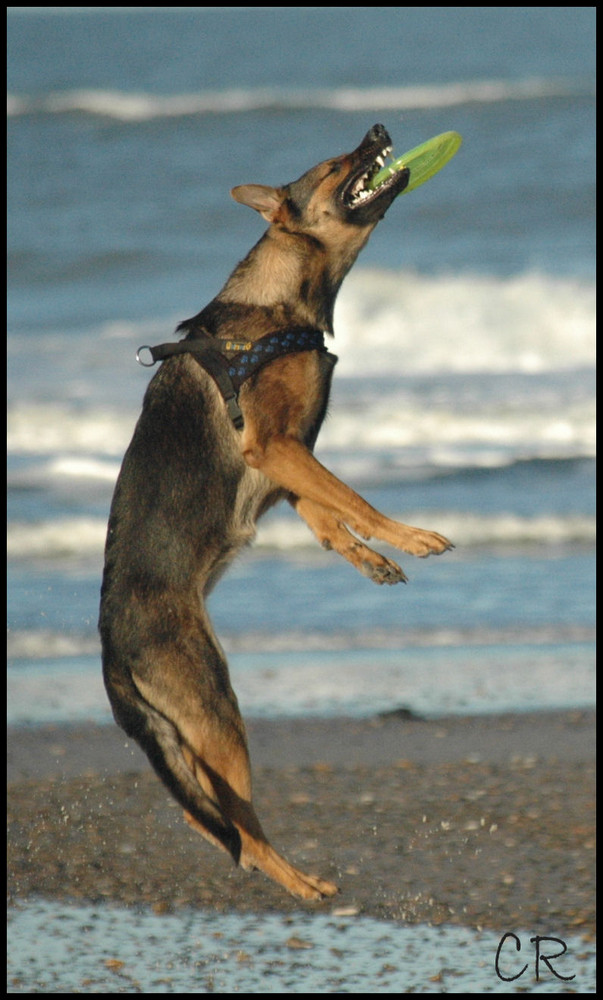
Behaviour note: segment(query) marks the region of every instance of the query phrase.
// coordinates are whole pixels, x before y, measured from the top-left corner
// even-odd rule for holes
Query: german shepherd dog
[[[452,547],[446,537],[387,519],[331,473],[313,455],[313,447],[326,411],[334,362],[322,343],[323,333],[332,334],[334,304],[340,285],[379,220],[408,182],[408,171],[398,172],[372,192],[366,183],[381,167],[392,145],[384,127],[376,124],[352,153],[321,162],[294,182],[278,188],[252,184],[233,188],[233,199],[258,211],[270,227],[232,274],[216,298],[197,315],[179,326],[186,336],[163,355],[164,361],[147,388],[140,417],[118,478],[109,519],[99,625],[102,640],[104,680],[116,722],[141,745],[156,772],[183,809],[188,824],[246,869],[258,869],[297,897],[315,899],[336,894],[335,884],[297,870],[275,851],[266,838],[252,805],[250,765],[245,732],[225,658],[206,611],[205,598],[241,548],[253,540],[257,519],[278,500],[286,497],[326,549],[333,549],[374,582],[392,584],[406,580],[401,567],[364,544],[372,536],[411,555],[423,557]],[[266,341],[277,345],[275,358],[255,368],[232,395],[237,420],[206,358],[236,353],[240,360]]]

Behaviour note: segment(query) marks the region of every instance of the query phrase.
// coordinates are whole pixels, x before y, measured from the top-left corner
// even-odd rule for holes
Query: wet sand
[[[272,842],[296,865],[338,882],[340,896],[314,905],[297,902],[257,873],[244,873],[192,831],[138,749],[115,726],[66,726],[8,729],[8,903],[34,898],[147,906],[158,914],[195,906],[211,912],[331,913],[338,910],[408,923],[450,924],[507,931],[525,929],[544,935],[595,934],[595,714],[589,710],[564,712],[423,720],[396,715],[361,721],[342,719],[249,722],[248,727],[254,774],[256,808]]]

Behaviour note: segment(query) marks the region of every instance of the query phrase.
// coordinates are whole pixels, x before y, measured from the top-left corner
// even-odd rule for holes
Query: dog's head
[[[408,185],[409,173],[408,169],[397,172],[385,180],[374,190],[369,189],[368,182],[383,167],[386,155],[392,150],[390,136],[382,125],[374,125],[353,152],[324,161],[303,174],[298,180],[279,188],[254,184],[244,185],[234,188],[231,193],[235,200],[257,210],[268,222],[291,232],[305,233],[327,241],[329,232],[341,231],[341,226],[354,227],[364,241],[396,197]]]

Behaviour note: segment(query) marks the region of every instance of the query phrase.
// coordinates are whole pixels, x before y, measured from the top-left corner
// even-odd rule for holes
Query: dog
[[[312,451],[326,411],[335,358],[324,346],[324,334],[332,334],[334,304],[340,285],[379,220],[408,182],[408,170],[396,173],[372,192],[366,184],[383,165],[392,145],[384,127],[376,124],[353,152],[319,163],[294,182],[279,188],[252,183],[232,189],[233,199],[259,212],[270,226],[209,305],[178,327],[184,339],[149,351],[163,363],[148,385],[141,413],[117,481],[108,524],[99,624],[105,685],[116,722],[144,749],[153,768],[183,809],[189,824],[246,870],[259,870],[298,898],[317,899],[334,895],[338,887],[325,879],[299,871],[278,854],[266,838],[252,804],[250,763],[245,730],[223,652],[204,606],[207,596],[238,552],[253,540],[257,519],[276,502],[286,497],[325,549],[333,549],[374,582],[392,584],[406,580],[401,567],[365,544],[372,537],[415,556],[435,555],[453,547],[442,535],[399,523],[381,514],[318,462]]]

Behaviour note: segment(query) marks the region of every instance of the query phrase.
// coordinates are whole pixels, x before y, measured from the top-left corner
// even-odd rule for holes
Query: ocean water
[[[442,130],[456,129],[465,139],[460,152],[440,175],[390,208],[344,285],[335,312],[337,366],[331,409],[316,446],[319,458],[381,510],[401,519],[446,533],[456,544],[455,552],[423,562],[402,558],[410,585],[379,589],[318,547],[306,527],[282,505],[261,523],[256,546],[239,560],[212,597],[212,617],[228,652],[243,709],[258,714],[369,713],[395,703],[430,714],[591,704],[593,698],[595,346],[594,217],[594,8],[348,8],[319,8],[8,8],[8,575],[9,716],[13,722],[110,717],[100,678],[96,623],[105,526],[115,479],[150,375],[134,362],[138,346],[171,338],[176,324],[208,301],[263,230],[263,221],[228,197],[235,182],[286,182],[323,157],[353,148],[374,121],[386,124],[398,154]]]
[[[247,715],[369,714],[402,705],[427,715],[592,705],[594,701],[595,209],[595,7],[319,8],[8,8],[8,711],[10,722],[107,721],[96,626],[105,527],[112,490],[150,375],[134,363],[138,345],[170,339],[178,321],[200,310],[263,231],[261,220],[229,199],[230,186],[249,181],[276,184],[292,180],[320,159],[353,148],[374,122],[386,124],[398,154],[442,131],[457,129],[465,141],[456,158],[431,182],[391,207],[343,287],[336,311],[337,366],[331,409],[316,446],[319,458],[385,513],[450,535],[457,549],[436,560],[402,559],[410,584],[378,589],[331,553],[321,551],[303,524],[281,506],[261,524],[256,546],[240,559],[212,596],[211,614],[229,656],[235,686]],[[471,931],[395,928],[363,920],[267,925],[199,915],[171,919],[169,942],[164,919],[95,907],[87,911],[31,903],[11,914],[9,992],[566,992],[566,984],[553,977],[505,984],[493,972],[496,941]],[[593,951],[576,940],[569,950],[578,992],[594,992]],[[292,933],[314,948],[296,951],[285,944]],[[73,934],[87,945],[75,963]]]

